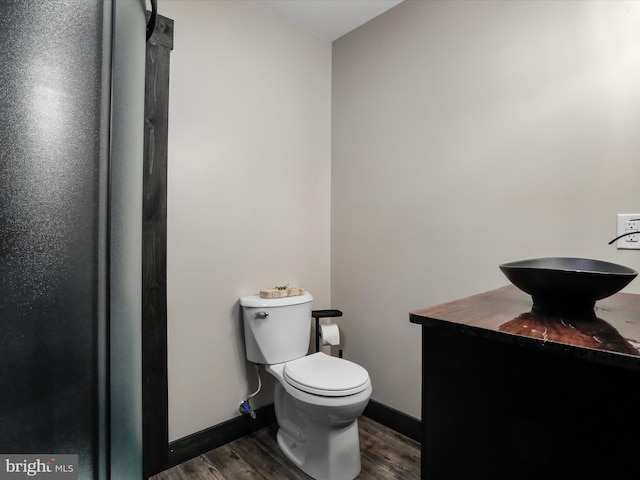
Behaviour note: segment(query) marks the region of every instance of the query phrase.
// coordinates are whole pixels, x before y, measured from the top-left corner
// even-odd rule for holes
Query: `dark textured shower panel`
[[[65,2],[57,0],[12,0],[0,2],[0,274],[0,454],[78,454],[81,478],[104,478],[107,474],[109,429],[108,402],[110,246],[109,233],[109,185],[111,120],[111,37],[113,12],[111,2],[80,0]]]

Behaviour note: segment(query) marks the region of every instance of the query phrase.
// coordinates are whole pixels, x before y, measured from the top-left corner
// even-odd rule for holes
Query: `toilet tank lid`
[[[240,304],[242,307],[259,308],[263,308],[278,307],[301,304],[310,302],[314,299],[309,292],[306,292],[302,295],[292,296],[277,298],[263,298],[258,295],[245,296],[240,298]]]

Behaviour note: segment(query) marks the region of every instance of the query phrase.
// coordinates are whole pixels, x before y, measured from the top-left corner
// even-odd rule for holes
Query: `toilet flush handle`
[[[267,312],[261,311],[256,313],[256,317],[262,319],[266,319],[269,315],[269,313]]]

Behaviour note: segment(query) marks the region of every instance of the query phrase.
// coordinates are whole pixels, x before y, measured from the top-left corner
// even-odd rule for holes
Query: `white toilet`
[[[304,295],[272,299],[267,299],[256,296],[241,297],[240,302],[243,312],[245,343],[247,359],[252,362],[266,365],[266,370],[278,380],[274,401],[279,430],[277,436],[278,444],[286,456],[308,475],[318,480],[353,480],[360,471],[360,450],[357,418],[362,414],[373,391],[368,373],[363,367],[347,360],[327,355],[321,352],[307,355],[311,330],[311,294]]]

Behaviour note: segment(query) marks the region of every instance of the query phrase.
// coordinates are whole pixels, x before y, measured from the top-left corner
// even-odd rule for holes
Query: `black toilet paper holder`
[[[315,342],[316,352],[319,352],[320,344],[320,319],[323,318],[340,317],[343,315],[342,311],[334,309],[327,309],[323,310],[312,310],[312,316],[315,320]],[[342,350],[339,350],[339,357],[342,358]]]

